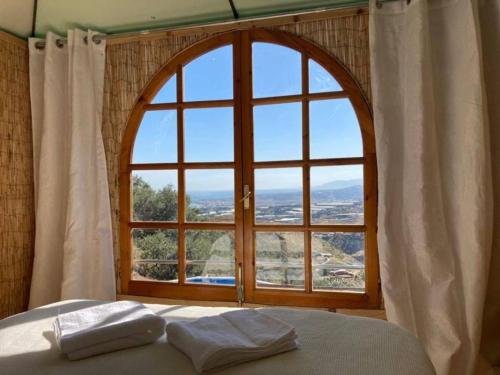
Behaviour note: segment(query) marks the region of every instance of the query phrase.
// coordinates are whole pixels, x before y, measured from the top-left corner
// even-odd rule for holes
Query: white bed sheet
[[[315,310],[301,310],[274,308],[266,308],[264,312],[295,326],[301,347],[294,351],[228,368],[216,373],[221,375],[236,374],[240,375],[259,374],[329,375],[333,374],[346,375],[435,375],[434,370],[421,344],[409,333],[389,323],[374,319],[355,317]],[[78,375],[82,374],[97,375],[105,374],[184,375],[196,374],[188,358],[167,343],[166,334],[154,344],[106,354],[78,361],[69,361],[60,352],[55,343],[52,325],[58,313],[68,312],[102,303],[95,301],[71,300],[42,307],[4,319],[0,321],[0,375]],[[231,309],[216,307],[204,307],[151,304],[147,306],[168,321],[192,319],[217,314]]]

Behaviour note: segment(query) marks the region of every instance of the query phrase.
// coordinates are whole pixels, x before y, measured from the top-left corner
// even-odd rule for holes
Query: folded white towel
[[[140,303],[131,301],[120,301],[91,307],[59,315],[54,323],[54,327],[56,340],[62,352],[66,354],[70,360],[80,359],[95,355],[150,343],[155,341],[165,333],[165,320],[157,315]]]
[[[227,312],[216,316],[206,317],[193,321],[186,321],[174,322],[167,324],[167,336],[168,342],[190,357],[196,370],[202,372],[269,356],[297,348],[297,336],[292,326],[255,310],[246,309]]]

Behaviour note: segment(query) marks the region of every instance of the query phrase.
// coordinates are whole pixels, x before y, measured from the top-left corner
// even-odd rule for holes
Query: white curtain
[[[486,364],[479,370],[483,315],[489,272],[491,255],[493,240],[493,167],[497,210],[500,198],[499,159],[499,86],[500,46],[500,35],[493,35],[500,30],[499,0],[407,0],[384,2],[381,6],[370,0],[370,27],[374,116],[379,176],[379,221],[378,238],[383,295],[389,320],[408,329],[422,340],[439,375],[471,375],[493,371]],[[483,49],[482,40],[497,44],[495,54]],[[498,311],[499,294],[487,298],[498,307],[485,311]],[[498,252],[500,228],[496,227],[494,251]],[[492,329],[499,333],[500,315]],[[500,272],[498,264],[492,263],[492,272]],[[488,347],[497,353],[500,347]],[[498,293],[498,285],[490,293]]]
[[[110,206],[104,148],[101,132],[105,57],[105,41],[96,44],[92,40],[94,33],[71,29],[68,33],[67,44],[58,45],[57,41],[60,37],[52,33],[47,33],[46,44],[44,50],[35,48],[36,39],[29,39],[29,53],[35,183],[36,230],[34,262],[30,296],[30,308],[65,299],[84,298],[111,300],[116,299]]]

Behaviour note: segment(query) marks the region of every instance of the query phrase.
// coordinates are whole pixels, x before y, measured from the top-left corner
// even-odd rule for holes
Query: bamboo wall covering
[[[156,72],[164,66],[174,55],[198,41],[212,36],[204,33],[187,35],[172,35],[150,40],[116,42],[108,45],[105,78],[103,118],[103,135],[107,157],[111,201],[113,217],[114,245],[116,264],[119,265],[119,224],[120,220],[119,203],[119,165],[122,137],[130,114],[138,97]],[[368,29],[368,14],[360,14],[314,20],[268,27],[288,32],[302,37],[319,45],[342,62],[358,81],[368,100],[371,98]]]
[[[0,318],[24,311],[27,306],[32,264],[34,236],[34,209],[33,186],[32,149],[28,73],[28,56],[26,43],[9,36],[0,32],[0,195]]]

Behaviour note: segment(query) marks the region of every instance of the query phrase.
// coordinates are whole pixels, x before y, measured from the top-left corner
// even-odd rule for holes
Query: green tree
[[[157,280],[171,280],[177,278],[177,233],[173,230],[151,230],[135,229],[133,233],[134,245],[136,252],[135,258],[139,260],[149,261],[147,262],[137,262],[135,266],[135,271],[141,276]],[[149,262],[151,260],[158,260],[163,262]]]
[[[134,270],[137,274],[145,278],[159,280],[172,280],[178,278],[177,254],[178,254],[177,230],[148,229],[135,229],[133,233],[134,251],[134,258],[139,261],[135,263]],[[133,176],[133,218],[137,221],[177,221],[178,194],[172,185],[168,185],[158,190],[153,189],[141,176]],[[208,260],[234,260],[234,240],[231,235],[228,243],[227,233],[219,231],[186,231],[186,256],[187,260],[203,261]],[[234,275],[234,265],[226,265],[222,264],[213,264],[209,268],[204,264],[187,265],[188,277],[202,275],[209,272],[213,275],[227,275],[231,269]],[[201,221],[198,210],[191,206],[191,199],[186,196],[186,220],[191,221]]]
[[[134,229],[133,234],[134,254],[134,258],[138,260],[158,260],[165,263],[141,262],[135,262],[134,271],[139,275],[146,278],[158,280],[170,280],[178,278],[177,263],[177,235],[176,231],[170,230],[152,230]],[[133,176],[133,219],[136,221],[177,221],[178,194],[172,185],[168,185],[159,190],[154,190],[141,176]]]
[[[133,176],[133,218],[137,221],[173,221],[177,220],[178,201],[178,196],[177,192],[172,185],[168,185],[159,190],[154,190],[141,176]],[[191,201],[188,195],[186,199],[186,217],[188,221],[197,219],[199,213],[196,208],[191,207]]]

